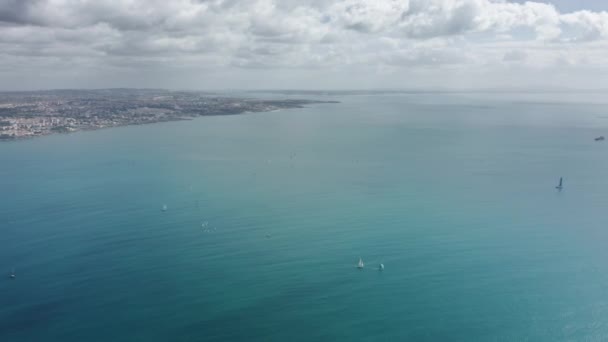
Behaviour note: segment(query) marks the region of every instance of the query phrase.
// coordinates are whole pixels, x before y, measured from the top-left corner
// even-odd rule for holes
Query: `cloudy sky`
[[[178,89],[245,89],[268,88],[310,89],[422,88],[576,88],[587,89],[608,88],[608,0],[539,0],[535,1],[495,0],[83,0],[0,0],[0,90],[59,88],[140,87],[158,87]]]

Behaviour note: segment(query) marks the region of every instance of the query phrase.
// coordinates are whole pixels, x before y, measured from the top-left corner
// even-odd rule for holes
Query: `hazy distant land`
[[[167,121],[186,120],[199,116],[240,114],[246,112],[265,112],[279,109],[300,108],[307,104],[334,102],[296,99],[271,100],[247,98],[224,97],[205,92],[183,91],[171,91],[159,89],[103,89],[101,90],[59,90],[24,92],[0,92],[0,140],[9,140],[53,134],[120,126],[144,124]]]

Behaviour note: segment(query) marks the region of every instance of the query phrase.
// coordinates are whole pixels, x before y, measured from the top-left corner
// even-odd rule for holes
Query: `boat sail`
[[[359,261],[357,265],[357,268],[362,269],[364,268],[364,263],[362,259],[361,258],[360,256]]]
[[[556,185],[556,189],[561,190],[563,187],[563,177],[560,177],[559,183],[557,187]]]

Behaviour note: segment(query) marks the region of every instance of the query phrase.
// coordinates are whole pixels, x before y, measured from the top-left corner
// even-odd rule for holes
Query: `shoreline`
[[[6,139],[0,138],[0,144],[5,143],[24,141],[53,136],[64,135],[70,135],[76,133],[80,133],[98,131],[119,128],[134,126],[143,126],[157,124],[167,123],[171,122],[190,121],[195,119],[199,117],[192,117],[188,118],[154,121],[128,124],[111,126],[101,127],[89,127],[80,129],[76,129],[71,131],[65,132],[50,132],[42,134],[32,135],[28,135],[11,138]]]
[[[46,136],[121,127],[178,121],[186,121],[205,116],[241,115],[251,113],[272,112],[284,109],[305,108],[305,105],[325,103],[340,103],[336,101],[326,101],[299,99],[266,99],[223,97],[210,97],[206,93],[186,92],[175,92],[160,90],[122,89],[120,90],[105,90],[81,92],[77,91],[69,92],[62,91],[17,93],[0,93],[0,143],[25,140]]]

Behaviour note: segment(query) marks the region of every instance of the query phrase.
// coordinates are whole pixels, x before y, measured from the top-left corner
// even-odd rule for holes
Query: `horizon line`
[[[318,93],[369,93],[374,92],[397,93],[446,93],[501,92],[522,93],[526,92],[539,93],[562,93],[566,92],[589,93],[599,93],[608,92],[608,88],[575,88],[559,87],[537,88],[503,87],[463,88],[448,88],[444,87],[432,88],[428,87],[412,88],[336,88],[332,89],[322,88],[264,88],[254,89],[232,88],[200,89],[202,88],[173,88],[151,87],[122,87],[79,88],[51,88],[29,89],[4,90],[0,89],[0,93],[37,92],[68,91],[93,91],[116,90],[134,90],[157,91],[213,92],[222,93],[232,92],[255,93],[275,93],[279,92],[288,93],[309,93],[313,92]]]

